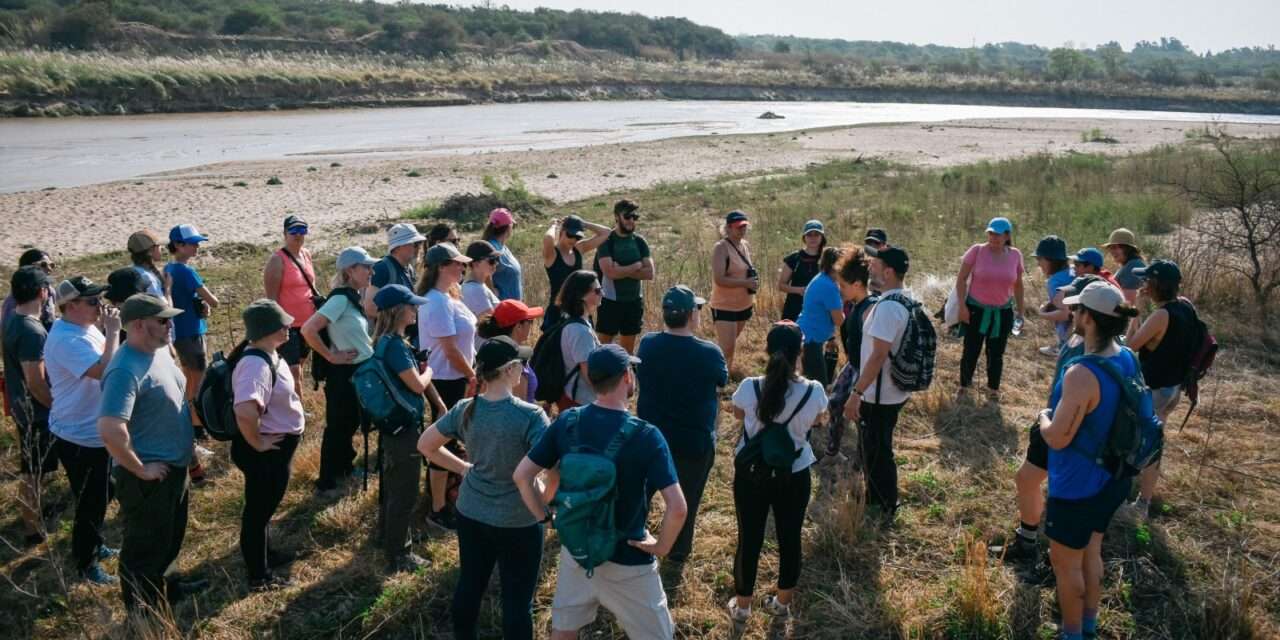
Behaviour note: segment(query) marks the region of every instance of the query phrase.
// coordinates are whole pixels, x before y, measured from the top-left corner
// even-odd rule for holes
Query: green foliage
[[[77,49],[87,49],[97,44],[114,28],[114,21],[105,5],[97,3],[79,5],[67,11],[50,23],[47,32],[49,45]]]
[[[1117,139],[1105,133],[1102,129],[1096,127],[1081,133],[1081,141],[1088,143],[1096,143],[1115,144],[1119,142]]]
[[[283,27],[275,16],[262,7],[252,6],[246,6],[234,10],[225,17],[222,24],[221,33],[229,35],[257,34],[264,33],[270,34],[282,31]]]

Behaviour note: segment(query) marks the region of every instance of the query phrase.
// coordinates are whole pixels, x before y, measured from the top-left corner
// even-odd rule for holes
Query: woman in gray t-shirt
[[[537,587],[543,540],[542,524],[528,511],[512,478],[515,468],[547,429],[548,420],[541,408],[515,397],[511,392],[522,376],[523,366],[531,354],[531,348],[519,346],[509,336],[499,336],[486,341],[476,354],[476,372],[485,392],[460,401],[419,438],[418,449],[435,464],[463,477],[456,506],[460,572],[452,606],[454,636],[474,639],[481,603],[495,565],[499,567],[502,584],[503,638],[533,638],[531,603]],[[468,458],[465,462],[444,446],[453,438],[465,443]],[[553,495],[559,478],[551,471],[545,498]]]

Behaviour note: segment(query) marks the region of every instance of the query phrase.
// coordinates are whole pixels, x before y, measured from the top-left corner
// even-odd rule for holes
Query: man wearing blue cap
[[[171,297],[174,307],[183,312],[173,320],[173,345],[187,382],[185,399],[190,403],[198,391],[207,364],[205,342],[207,330],[206,318],[210,310],[218,305],[218,300],[209,290],[196,270],[188,264],[198,254],[200,243],[209,240],[193,226],[184,224],[173,227],[170,231],[168,248],[173,258],[165,267],[165,271],[171,282]],[[198,439],[204,439],[203,426],[194,410],[191,414]]]
[[[653,425],[627,414],[627,400],[637,388],[632,366],[641,362],[614,343],[593,349],[587,360],[587,376],[596,393],[594,403],[562,413],[520,463],[513,477],[527,508],[544,522],[553,521],[534,482],[540,471],[554,467],[577,446],[604,452],[624,427],[631,429],[613,457],[616,470],[615,526],[621,538],[609,560],[593,568],[591,576],[566,549],[562,548],[552,609],[552,639],[565,640],[577,638],[579,628],[594,622],[600,604],[609,609],[630,639],[672,639],[674,626],[654,557],[668,555],[686,519],[687,507],[664,436]],[[652,493],[661,493],[666,510],[656,539],[645,527]]]

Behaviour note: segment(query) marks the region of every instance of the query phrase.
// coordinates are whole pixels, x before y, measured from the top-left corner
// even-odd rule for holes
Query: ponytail
[[[494,369],[478,368],[476,372],[478,380],[481,384],[492,382],[502,375],[504,370],[510,363],[508,365]],[[468,427],[475,413],[476,401],[480,394],[472,397],[463,411],[461,419],[461,424],[462,428]]]
[[[760,396],[757,400],[757,416],[760,421],[766,423],[772,420],[782,413],[785,406],[786,396],[792,382],[795,378],[795,364],[799,354],[796,350],[780,349],[770,354],[760,392]]]

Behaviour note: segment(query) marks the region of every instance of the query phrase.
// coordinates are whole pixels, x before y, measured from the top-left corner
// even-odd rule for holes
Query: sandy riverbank
[[[355,223],[395,217],[401,210],[460,191],[480,191],[482,176],[518,173],[530,189],[557,202],[570,202],[591,196],[645,188],[660,183],[735,174],[791,170],[831,159],[875,156],[919,165],[940,166],[1011,157],[1045,151],[1121,154],[1185,140],[1185,132],[1205,126],[1197,123],[1076,119],[994,119],[862,126],[793,133],[740,136],[713,136],[540,151],[445,155],[363,156],[357,154],[304,156],[265,162],[223,163],[118,182],[47,191],[0,194],[0,215],[13,227],[0,238],[0,263],[14,263],[21,250],[34,245],[50,251],[59,259],[121,249],[129,232],[141,227],[165,230],[177,223],[194,223],[216,242],[235,241],[261,243],[279,237],[279,220],[290,212],[304,216],[321,237],[343,230]],[[1228,125],[1231,134],[1247,136],[1280,136],[1280,125]],[[1082,143],[1080,133],[1096,127],[1120,141],[1116,144]],[[266,185],[270,176],[278,176],[282,185]],[[406,177],[407,169],[417,170],[419,177]]]

